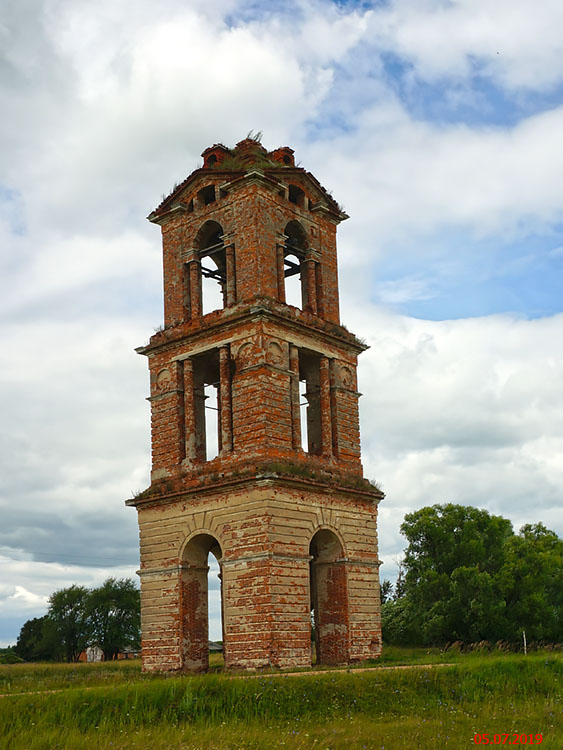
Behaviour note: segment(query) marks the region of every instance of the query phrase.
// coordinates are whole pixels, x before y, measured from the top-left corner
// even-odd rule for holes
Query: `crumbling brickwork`
[[[366,347],[339,323],[336,228],[346,215],[312,175],[294,164],[293,153],[287,146],[268,153],[255,139],[246,139],[232,149],[217,145],[203,151],[204,164],[172,192],[148,218],[162,227],[164,275],[164,327],[137,351],[149,358],[152,423],[152,468],[150,488],[127,503],[137,508],[140,528],[143,669],[204,671],[208,666],[207,555],[217,557],[221,569],[224,654],[227,668],[310,666],[312,622],[317,659],[325,663],[349,663],[379,656],[381,646],[376,511],[382,493],[363,478],[360,450],[356,357]],[[298,280],[302,306],[287,304],[288,280]],[[206,311],[210,284],[216,285],[217,310]]]

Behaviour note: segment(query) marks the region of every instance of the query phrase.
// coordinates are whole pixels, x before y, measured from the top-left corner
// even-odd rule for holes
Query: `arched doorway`
[[[321,529],[314,534],[309,547],[310,560],[310,583],[312,622],[317,664],[336,664],[347,663],[349,659],[349,623],[346,569],[342,544],[335,533],[327,529]]]
[[[182,557],[181,589],[182,649],[182,668],[187,671],[206,671],[209,667],[209,588],[208,581],[209,563],[208,558],[211,553],[220,565],[222,557],[222,549],[217,539],[208,533],[201,533],[191,538],[185,546]],[[221,592],[221,616],[223,613],[223,601]]]

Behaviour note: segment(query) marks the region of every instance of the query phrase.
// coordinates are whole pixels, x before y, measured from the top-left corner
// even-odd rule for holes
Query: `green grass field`
[[[17,665],[0,667],[0,742],[0,748],[31,750],[61,748],[185,748],[202,749],[277,748],[385,748],[395,750],[429,747],[472,747],[474,733],[543,735],[543,748],[563,748],[561,685],[563,659],[556,654],[537,652],[529,655],[475,654],[464,655],[408,649],[386,649],[380,664],[436,664],[454,660],[454,665],[407,670],[378,669],[364,673],[351,670],[295,676],[260,674],[244,680],[221,673],[190,677],[167,677],[141,674],[139,662],[81,665]]]

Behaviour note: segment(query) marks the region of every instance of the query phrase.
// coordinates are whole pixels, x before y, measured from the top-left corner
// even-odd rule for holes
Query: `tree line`
[[[454,641],[472,642],[491,641],[520,642],[524,630],[529,641],[563,642],[563,540],[541,523],[524,525],[516,535],[509,520],[474,507],[446,504],[427,507],[406,515],[400,529],[408,542],[395,584],[383,580],[381,587],[383,641],[388,644],[407,645],[439,645]],[[44,617],[28,620],[22,628],[14,652],[26,661],[53,660],[77,661],[86,646],[97,645],[103,650],[104,660],[113,659],[124,648],[140,648],[140,593],[133,580],[109,578],[100,588],[89,589],[76,585],[57,591],[50,597],[48,612]]]
[[[98,646],[103,652],[104,661],[117,658],[117,654],[127,648],[138,649],[140,645],[140,592],[132,579],[122,579],[108,578],[100,587],[91,589],[76,585],[56,591],[50,596],[48,611],[45,616],[28,620],[22,627],[14,650],[17,656],[27,661],[59,661],[76,662],[88,646]]]
[[[563,540],[541,523],[524,525],[516,535],[509,520],[474,507],[445,504],[428,507],[406,515],[400,529],[408,541],[395,586],[386,580],[381,584],[383,641],[389,644],[408,645],[438,645],[453,641],[474,642],[521,642],[524,630],[528,641],[563,642]]]

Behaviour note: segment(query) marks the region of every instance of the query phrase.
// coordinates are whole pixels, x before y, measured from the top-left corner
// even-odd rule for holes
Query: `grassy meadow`
[[[218,672],[200,676],[166,676],[141,673],[139,662],[131,661],[103,664],[9,665],[0,668],[0,747],[16,750],[67,748],[181,748],[206,749],[327,748],[408,750],[429,746],[459,748],[472,746],[474,733],[542,734],[544,748],[563,748],[561,681],[563,659],[555,653],[535,652],[527,656],[494,652],[463,654],[421,649],[386,649],[376,669],[369,671],[345,670],[288,676],[266,672],[244,679]],[[396,670],[383,668],[387,666],[424,663],[430,667]],[[211,666],[220,669],[220,657],[214,657]]]

